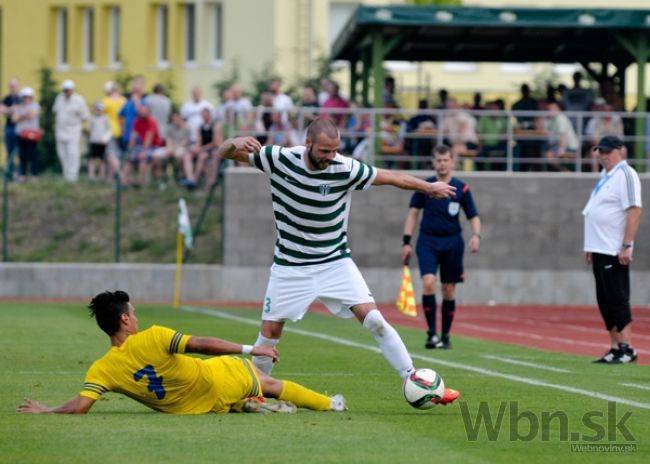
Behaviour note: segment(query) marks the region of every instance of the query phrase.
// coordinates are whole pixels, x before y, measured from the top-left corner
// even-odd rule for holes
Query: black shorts
[[[596,253],[592,253],[592,267],[596,283],[596,295],[599,308],[606,327],[608,331],[614,329],[621,331],[632,321],[630,303],[630,289],[629,266],[625,266],[620,264],[617,256],[613,256]]]
[[[416,250],[421,276],[428,274],[436,274],[439,266],[440,268],[440,281],[443,283],[460,283],[464,281],[464,275],[463,260],[465,244],[461,234],[445,236],[436,236],[424,234],[420,234],[417,243]]]
[[[106,150],[106,145],[104,144],[90,143],[88,155],[90,159],[104,159],[105,154]]]

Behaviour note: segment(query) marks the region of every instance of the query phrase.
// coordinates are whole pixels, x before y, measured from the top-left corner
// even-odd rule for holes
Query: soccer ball
[[[440,400],[444,393],[445,388],[443,379],[437,372],[431,369],[424,368],[414,370],[404,382],[404,396],[407,402],[416,409],[429,409],[436,405],[435,401]]]

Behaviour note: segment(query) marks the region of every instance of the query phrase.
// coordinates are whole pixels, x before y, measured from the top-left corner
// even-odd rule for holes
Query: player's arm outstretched
[[[95,402],[95,400],[78,394],[76,397],[58,406],[51,407],[32,399],[28,398],[24,398],[24,402],[18,406],[17,411],[19,413],[47,413],[70,414],[84,414],[88,412]]]
[[[196,353],[217,356],[221,355],[240,354],[242,353],[257,356],[267,356],[272,358],[274,363],[279,361],[279,353],[275,347],[259,346],[242,345],[213,337],[203,337],[191,336],[186,345],[185,353]]]
[[[227,139],[219,146],[218,153],[221,158],[233,160],[244,163],[248,163],[249,159],[249,153],[253,152],[257,152],[261,149],[261,145],[258,140],[253,137],[248,136],[246,137],[240,137]]]
[[[402,172],[377,168],[377,175],[372,185],[392,185],[399,188],[407,190],[419,191],[435,198],[446,198],[454,194],[456,188],[444,182],[435,182],[431,183]]]

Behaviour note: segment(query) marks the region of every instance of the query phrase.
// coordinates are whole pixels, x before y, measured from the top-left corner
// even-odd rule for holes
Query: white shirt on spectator
[[[67,99],[63,93],[59,93],[56,98],[53,107],[53,111],[56,115],[55,122],[55,133],[57,140],[71,140],[80,137],[83,121],[89,119],[90,113],[83,97],[76,92],[71,94]]]
[[[192,142],[195,142],[196,134],[203,121],[201,114],[202,109],[206,107],[210,108],[211,112],[215,114],[214,106],[209,102],[204,99],[199,101],[190,100],[184,103],[181,108],[180,113],[183,118],[186,122],[186,124],[192,135]]]

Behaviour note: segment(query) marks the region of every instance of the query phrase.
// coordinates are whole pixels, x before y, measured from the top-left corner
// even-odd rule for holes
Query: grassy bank
[[[90,183],[84,179],[77,184],[66,184],[58,177],[45,177],[36,182],[23,184],[11,183],[8,187],[8,220],[7,249],[10,262],[113,262],[115,258],[115,228],[116,194],[114,184]],[[154,186],[138,189],[123,189],[121,196],[121,226],[120,261],[126,262],[174,263],[179,197],[185,197],[193,226],[196,222],[207,198],[208,193],[204,190],[189,192],[179,186],[171,185],[163,191]],[[213,197],[200,233],[195,239],[195,248],[187,260],[193,263],[218,263],[221,257],[220,192],[218,189]]]

